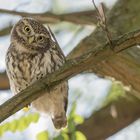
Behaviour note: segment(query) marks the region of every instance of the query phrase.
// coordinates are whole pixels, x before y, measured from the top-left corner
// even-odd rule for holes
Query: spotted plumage
[[[21,91],[39,79],[40,79],[48,74],[53,72],[59,69],[65,62],[65,58],[61,50],[57,44],[54,40],[52,35],[51,35],[50,31],[37,21],[33,19],[29,18],[22,18],[13,28],[11,34],[11,43],[6,55],[6,68],[10,83],[11,90],[15,94],[19,93]],[[56,86],[48,92],[34,101],[33,100],[32,105],[37,111],[45,113],[50,115],[54,124],[55,127],[59,129],[66,126],[66,113],[67,107],[68,89],[68,85],[67,81],[66,81]]]

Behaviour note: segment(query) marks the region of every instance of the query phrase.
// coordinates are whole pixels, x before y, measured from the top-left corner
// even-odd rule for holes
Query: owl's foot
[[[22,111],[28,112],[30,110],[30,106],[28,105],[22,109],[24,110]]]
[[[56,129],[60,129],[66,127],[67,125],[67,120],[66,115],[62,115],[60,116],[56,116],[53,118],[52,119],[54,126]]]

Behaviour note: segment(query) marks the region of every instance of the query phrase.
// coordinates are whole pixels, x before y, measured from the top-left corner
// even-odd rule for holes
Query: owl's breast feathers
[[[52,46],[49,50],[43,53],[38,52],[34,53],[25,52],[21,51],[17,51],[15,46],[12,44],[9,48],[6,57],[6,59],[7,73],[10,80],[10,83],[12,91],[16,94],[37,80],[40,79],[46,75],[53,72],[58,69],[59,69],[60,65],[61,67],[65,61],[63,54],[60,54],[58,48],[57,50],[56,46]]]

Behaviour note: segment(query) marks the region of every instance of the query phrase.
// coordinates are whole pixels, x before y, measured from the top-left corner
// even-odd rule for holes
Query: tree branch
[[[11,25],[6,25],[9,27],[5,27],[1,29],[0,30],[0,36],[4,36],[9,34],[13,26]]]
[[[110,47],[108,43],[103,46],[98,48],[94,48],[91,52],[87,53],[86,54],[79,57],[71,60],[67,60],[66,64],[60,68],[60,70],[48,75],[44,78],[36,82],[23,91],[13,97],[0,106],[0,123],[11,115],[15,113],[22,108],[30,103],[34,100],[43,95],[48,89],[49,86],[49,89],[63,81],[69,79],[77,74],[89,69],[92,65],[96,65],[96,64],[109,58],[117,53],[135,45],[140,44],[140,30],[136,30],[138,31],[131,32],[124,35],[112,41],[113,42],[114,50],[115,51],[110,50]]]
[[[71,22],[77,24],[89,25],[93,25],[95,23],[96,25],[97,21],[95,17],[96,12],[94,10],[86,11],[77,12],[62,14],[59,15],[48,12],[44,13],[34,13],[20,12],[11,10],[1,9],[0,8],[0,13],[2,13],[7,14],[20,16],[25,17],[31,17],[36,19],[43,23],[57,23],[63,21]]]
[[[9,89],[9,83],[8,78],[6,74],[6,72],[2,72],[4,73],[0,73],[0,90],[5,90]]]

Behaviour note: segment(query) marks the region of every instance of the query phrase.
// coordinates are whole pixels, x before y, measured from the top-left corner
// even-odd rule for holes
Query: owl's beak
[[[28,38],[28,41],[30,45],[34,40],[34,36],[32,36]]]

